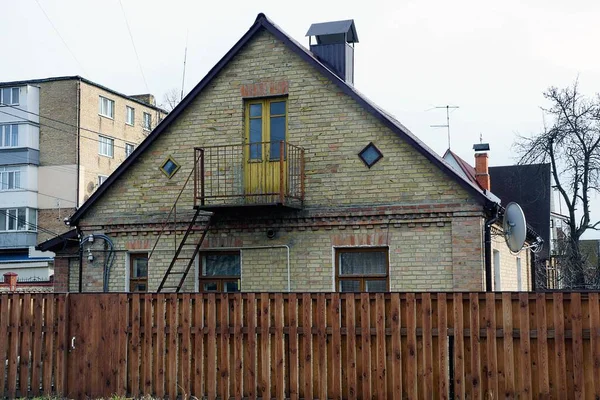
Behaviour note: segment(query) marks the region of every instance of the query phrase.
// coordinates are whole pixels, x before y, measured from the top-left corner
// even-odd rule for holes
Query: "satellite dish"
[[[513,252],[519,252],[523,246],[524,242],[525,242],[527,230],[525,217],[523,211],[519,205],[514,202],[510,202],[506,207],[503,222],[503,227],[506,243],[509,249]]]

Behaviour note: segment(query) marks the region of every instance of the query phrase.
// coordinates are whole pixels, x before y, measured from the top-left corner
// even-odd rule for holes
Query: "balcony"
[[[195,207],[206,210],[228,208],[238,208],[251,206],[268,207],[282,207],[296,209],[302,209],[304,198],[304,149],[281,140],[280,142],[258,142],[250,144],[215,146],[195,148],[195,158],[196,162],[194,179]]]

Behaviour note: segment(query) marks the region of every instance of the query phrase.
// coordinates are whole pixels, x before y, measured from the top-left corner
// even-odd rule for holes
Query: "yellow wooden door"
[[[262,99],[250,101],[246,104],[246,143],[244,155],[245,173],[245,193],[249,203],[270,203],[277,202],[282,188],[281,184],[283,180],[283,191],[287,187],[286,174],[287,170],[285,148],[287,125],[286,99],[276,98],[278,99]]]

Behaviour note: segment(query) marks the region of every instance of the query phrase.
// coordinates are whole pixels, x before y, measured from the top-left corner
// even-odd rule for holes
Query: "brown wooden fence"
[[[598,293],[491,293],[291,294],[237,294],[34,294],[0,295],[0,356],[8,360],[0,365],[0,393],[9,398],[41,394],[61,394],[76,398],[122,395],[137,397],[147,393],[157,397],[240,398],[347,399],[385,398],[398,399],[464,398],[481,399],[516,398],[598,398],[600,394],[600,297]]]

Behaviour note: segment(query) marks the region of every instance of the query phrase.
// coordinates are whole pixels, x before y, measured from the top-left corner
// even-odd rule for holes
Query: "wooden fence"
[[[147,394],[162,398],[197,398],[388,399],[598,398],[600,394],[600,297],[598,293],[476,293],[298,294],[247,293],[241,294],[17,294],[0,296],[0,356],[8,360],[0,365],[0,394],[9,397],[60,394],[75,398],[121,395],[136,397]]]

